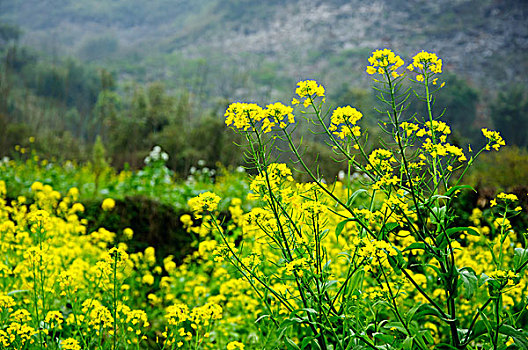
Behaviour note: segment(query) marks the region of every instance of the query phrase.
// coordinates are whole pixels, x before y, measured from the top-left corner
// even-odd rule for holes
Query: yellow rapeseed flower
[[[279,102],[267,105],[265,110],[263,110],[264,117],[262,121],[262,129],[264,133],[271,132],[272,128],[278,125],[282,129],[286,128],[289,125],[295,123],[295,119],[293,113],[293,108],[285,105]]]
[[[127,227],[123,231],[123,237],[127,240],[129,240],[133,238],[133,235],[134,233],[132,229]]]
[[[103,200],[101,207],[104,211],[108,211],[112,210],[115,206],[115,200],[111,198],[107,198]]]
[[[407,68],[411,71],[415,69],[419,70],[423,74],[431,74],[429,73],[437,74],[442,73],[442,60],[438,58],[436,54],[423,51],[420,52],[413,57],[413,63]],[[417,81],[423,81],[417,77]]]
[[[243,343],[237,341],[233,341],[227,344],[227,350],[244,350],[245,347]]]
[[[61,340],[60,344],[60,348],[63,350],[81,350],[81,347],[79,343],[76,339],[70,338],[66,338],[68,339]]]
[[[324,98],[325,94],[325,90],[323,86],[318,84],[315,80],[307,80],[305,81],[301,81],[297,84],[296,93],[299,98],[304,100],[301,101],[296,99],[296,98],[292,100],[292,104],[296,104],[302,102],[304,107],[308,107],[316,97],[323,97],[323,103],[325,100]]]
[[[350,106],[346,106],[344,107],[339,107],[335,109],[331,117],[331,123],[329,129],[331,131],[340,138],[344,139],[353,135],[356,137],[360,137],[360,127],[355,124],[363,117],[361,112],[354,108]]]
[[[243,103],[237,102],[229,105],[224,115],[226,117],[225,122],[227,126],[231,126],[236,129],[244,130],[245,131],[259,122],[264,118],[263,109],[256,104],[252,103]]]
[[[381,75],[391,72],[391,76],[396,79],[399,75],[395,71],[400,67],[404,65],[404,61],[392,51],[389,49],[385,49],[381,50],[375,50],[372,54],[368,59],[369,65],[366,70],[367,74],[372,75],[377,73]]]
[[[191,210],[195,213],[212,212],[216,210],[220,201],[220,197],[212,192],[203,192],[199,196],[192,198],[187,202]]]
[[[499,132],[490,130],[483,128],[481,130],[484,136],[488,141],[485,147],[485,149],[489,151],[492,148],[497,151],[498,151],[500,147],[505,145],[505,142],[500,135]]]

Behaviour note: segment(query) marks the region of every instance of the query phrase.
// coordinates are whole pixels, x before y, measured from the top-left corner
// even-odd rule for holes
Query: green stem
[[[117,294],[117,264],[118,256],[117,252],[114,252],[113,271],[113,310],[112,310],[114,322],[113,323],[113,350],[117,350]]]

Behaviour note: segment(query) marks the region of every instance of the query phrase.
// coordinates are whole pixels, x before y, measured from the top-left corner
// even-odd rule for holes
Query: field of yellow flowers
[[[199,188],[190,198],[180,219],[183,233],[192,239],[192,252],[179,261],[172,255],[160,256],[152,245],[142,250],[128,248],[141,233],[127,227],[118,232],[88,225],[79,185],[66,189],[57,174],[79,169],[69,165],[55,173],[60,192],[37,175],[47,174],[40,160],[1,162],[0,167],[7,176],[0,180],[0,349],[350,349],[528,349],[528,293],[526,232],[515,231],[510,220],[524,211],[516,195],[500,192],[486,211],[473,209],[467,226],[457,226],[452,206],[461,192],[471,190],[458,181],[480,152],[495,151],[505,144],[498,132],[482,129],[486,144],[475,154],[448,143],[449,127],[431,114],[423,119],[402,117],[409,90],[400,90],[403,79],[409,79],[423,90],[424,103],[430,108],[433,90],[443,86],[437,81],[442,69],[441,60],[432,53],[420,52],[403,73],[403,60],[390,50],[376,50],[370,58],[366,73],[373,75],[388,109],[388,121],[383,126],[392,139],[384,148],[370,149],[360,125],[361,113],[350,105],[325,114],[324,88],[315,81],[300,82],[290,107],[277,102],[262,108],[254,104],[234,103],[226,110],[226,124],[244,135],[257,175],[248,178],[249,186],[225,187]],[[294,108],[303,108],[325,129],[336,154],[343,155],[349,171],[343,180],[328,184],[302,162],[302,155],[289,130],[296,122]],[[145,184],[150,176],[157,181],[151,196],[170,188],[170,171],[154,161],[139,174],[109,174],[106,181],[122,187],[133,182]],[[279,136],[314,181],[306,183],[296,182],[287,164],[273,162],[270,150]],[[107,196],[100,204],[100,210],[110,216],[116,208],[116,199]],[[28,179],[37,174],[28,188],[20,189],[20,172]],[[17,183],[17,193],[9,193],[10,182]],[[350,177],[354,171],[364,174],[360,179]]]

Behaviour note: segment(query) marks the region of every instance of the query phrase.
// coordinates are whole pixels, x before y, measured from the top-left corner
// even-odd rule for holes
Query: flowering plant
[[[500,149],[505,143],[498,132],[482,129],[486,143],[479,151],[465,150],[449,142],[450,127],[433,114],[434,95],[444,84],[438,84],[443,62],[435,54],[422,51],[414,56],[404,72],[404,60],[389,49],[373,51],[366,73],[372,76],[379,99],[386,107],[384,114],[388,121],[378,124],[388,137],[381,148],[371,149],[366,133],[361,128],[362,113],[351,106],[339,107],[331,112],[326,109],[324,87],[313,80],[300,81],[290,107],[279,102],[264,107],[251,103],[232,103],[225,112],[226,124],[246,138],[248,159],[258,173],[252,180],[250,197],[263,203],[237,219],[238,223],[227,231],[220,227],[216,213],[205,204],[196,205],[194,211],[207,213],[205,220],[216,233],[218,242],[214,254],[216,262],[236,268],[240,277],[246,280],[263,306],[257,320],[264,337],[271,328],[278,334],[274,346],[291,349],[428,349],[432,347],[450,349],[481,349],[526,348],[528,344],[527,332],[521,328],[526,312],[526,272],[528,253],[524,237],[513,232],[508,220],[520,210],[511,194],[499,195],[494,203],[501,202],[494,212],[497,218],[488,232],[475,227],[456,227],[453,204],[459,191],[471,189],[462,183],[462,179],[477,157],[483,152]],[[301,149],[291,133],[296,120],[293,107],[299,104],[300,110],[322,129],[336,154],[345,159],[348,166],[344,181],[327,185],[316,169],[312,169],[304,162]],[[311,177],[311,183],[295,183],[292,172],[286,165],[273,162],[271,157],[277,138],[289,145],[289,151],[301,169]],[[427,115],[405,115],[410,94],[415,94],[426,107]],[[356,172],[362,173],[368,180],[362,189],[352,190],[351,179]],[[357,203],[359,195],[367,197],[366,204]],[[415,84],[404,89],[406,79]]]

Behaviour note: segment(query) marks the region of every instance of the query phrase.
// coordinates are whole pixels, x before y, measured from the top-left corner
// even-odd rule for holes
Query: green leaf
[[[406,313],[405,318],[406,318],[406,322],[409,324],[412,320],[415,314],[423,304],[419,303],[418,303],[415,305]]]
[[[320,239],[323,240],[330,231],[329,229],[327,229],[323,230],[320,234]]]
[[[288,349],[296,349],[301,350],[301,348],[292,340],[288,337],[286,335],[285,340],[288,345]]]
[[[403,334],[407,334],[407,330],[402,323],[398,321],[393,321],[395,322],[388,322],[383,326],[387,329],[391,330],[395,329],[399,331]]]
[[[354,220],[349,218],[340,222],[336,225],[336,229],[335,231],[336,235],[336,239],[338,239],[339,236],[347,223],[351,221],[355,221]]]
[[[427,202],[428,203],[432,203],[436,201],[438,199],[450,199],[450,197],[445,195],[435,195],[431,196]]]
[[[378,235],[378,239],[382,239],[383,238],[385,234],[389,233],[400,227],[400,224],[395,222],[390,222],[392,223],[386,223],[382,228],[380,231],[380,235]]]
[[[488,333],[488,329],[485,321],[481,320],[478,320],[475,324],[470,335],[469,340],[473,340],[478,338],[479,337]],[[467,330],[464,330],[463,334],[467,334]]]
[[[322,291],[324,292],[328,290],[332,286],[338,283],[338,281],[336,280],[332,280],[328,281],[324,283],[323,282],[323,286]]]
[[[478,288],[478,279],[475,272],[472,268],[468,267],[464,267],[460,269],[459,268],[458,273],[459,273],[458,286],[462,285],[464,286],[465,294],[464,294],[466,299],[470,299]]]
[[[324,265],[323,266],[322,271],[328,271],[330,269],[330,265],[332,261],[331,259],[328,259]]]
[[[390,266],[395,270],[393,271],[399,275],[401,274],[401,268],[403,268],[405,264],[405,261],[400,251],[396,256],[387,256]]]
[[[30,292],[30,290],[14,290],[7,293],[8,297],[9,296],[20,293]]]
[[[413,250],[418,249],[426,250],[427,245],[425,243],[421,242],[415,242],[406,247],[403,251]]]
[[[513,261],[514,263],[514,267],[516,271],[524,264],[525,264],[528,259],[528,248],[524,249],[519,247],[520,248],[515,248],[514,253],[514,257]],[[517,272],[521,273],[526,267],[525,265],[522,270]]]
[[[446,230],[447,235],[451,238],[453,238],[452,235],[457,232],[465,232],[470,235],[475,236],[479,236],[480,234],[476,229],[469,227],[454,227]]]
[[[429,304],[421,304],[421,306],[418,311],[415,312],[415,317],[413,318],[420,319],[424,317],[424,316],[429,315],[435,316],[443,320],[444,320],[443,316],[436,308]]]
[[[430,331],[428,330],[421,330],[419,334],[429,343],[434,343],[434,339]],[[428,347],[423,347],[426,348]]]
[[[313,314],[318,314],[318,313],[315,309],[311,308],[303,308],[299,310],[303,311],[307,311],[305,312]]]
[[[346,203],[346,207],[350,207],[357,197],[362,193],[368,193],[368,191],[364,189],[358,189],[349,197]]]
[[[377,333],[373,333],[372,336],[383,343],[387,343],[389,344],[393,342],[394,340],[394,336],[392,335],[376,332]]]
[[[351,294],[362,287],[364,274],[364,270],[360,269],[355,272],[350,279],[348,284],[348,289],[349,291],[348,296],[350,297]]]
[[[428,334],[430,333],[427,330],[426,332],[422,332],[415,336],[415,342],[419,344],[421,349],[427,349],[428,347],[424,341],[423,337],[423,333]]]
[[[468,185],[458,185],[460,186],[455,186],[450,188],[444,195],[449,197],[455,192],[464,189],[469,189],[475,192],[477,191],[472,187]]]
[[[508,325],[502,325],[499,329],[499,333],[506,335],[511,336],[516,344],[522,349],[528,349],[528,334],[524,331],[521,329],[519,330],[512,327]]]
[[[264,315],[262,315],[255,320],[254,322],[257,323],[261,321],[261,320],[265,318],[269,318],[271,316],[266,314]]]
[[[430,208],[431,212],[429,216],[432,224],[440,224],[444,222],[446,211],[446,206],[441,206],[443,207],[436,207]]]
[[[301,349],[310,349],[313,347],[309,346],[316,343],[318,343],[311,337],[304,337],[301,343]],[[319,347],[318,344],[317,345],[317,347]]]

